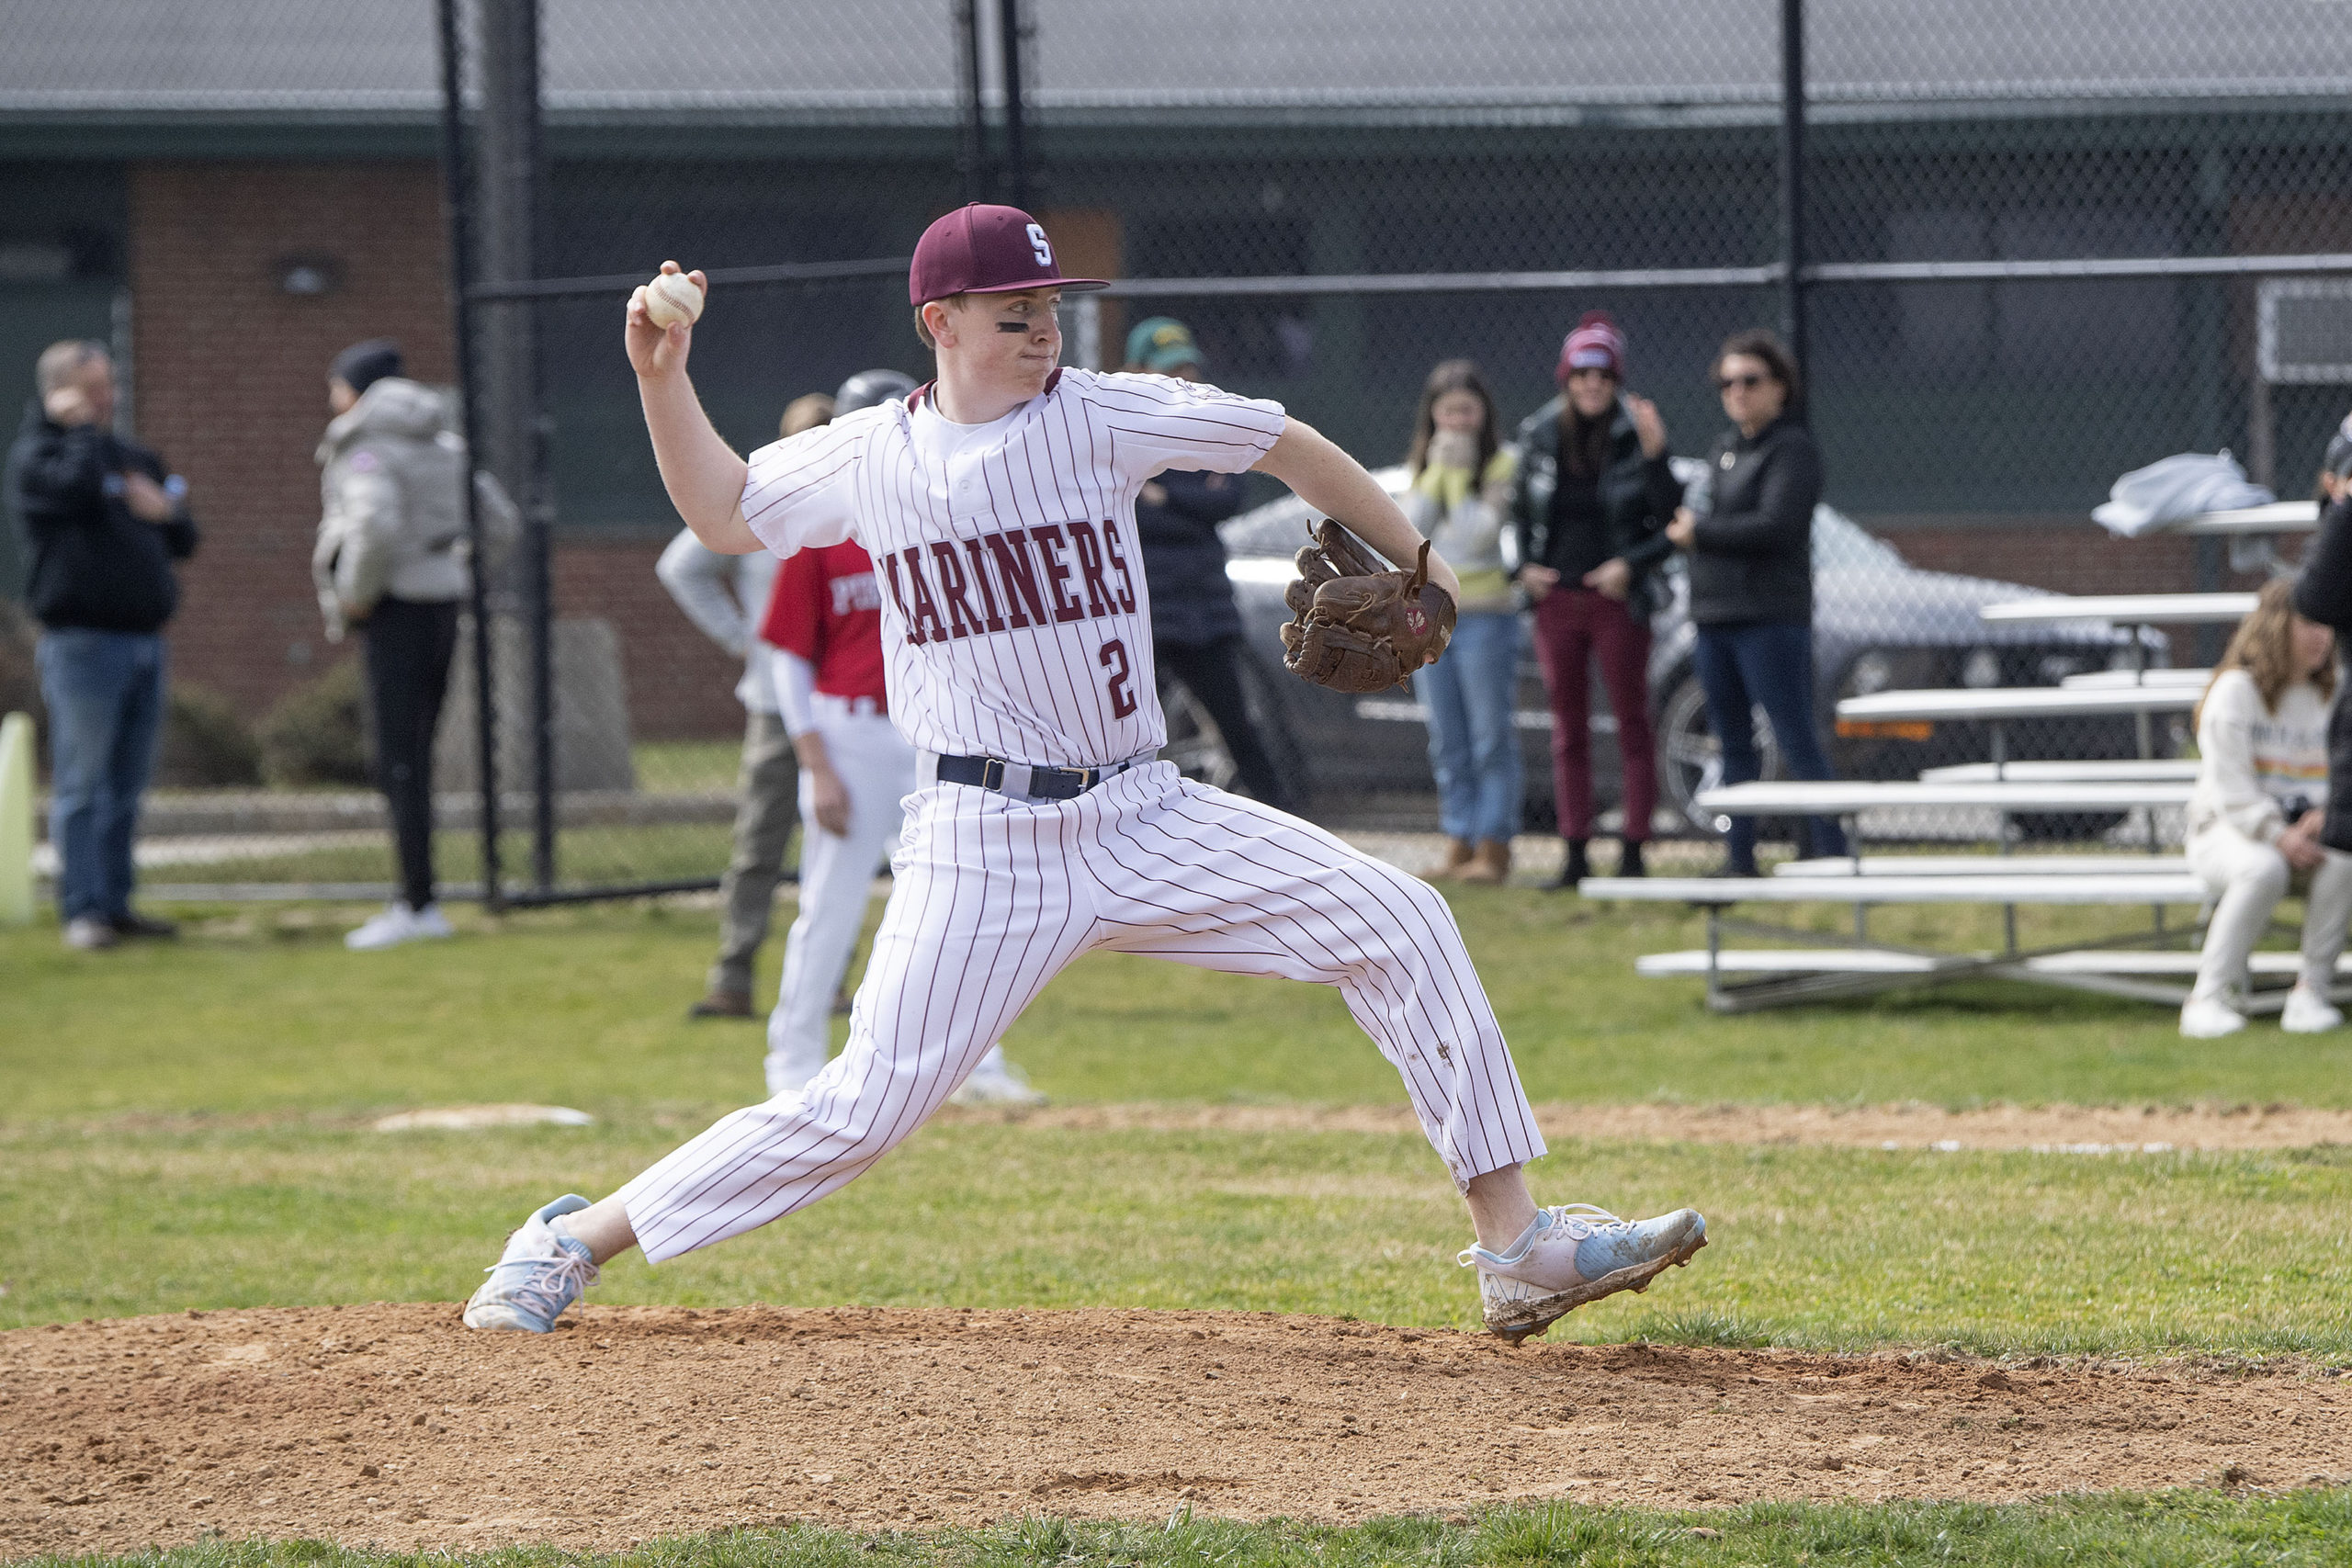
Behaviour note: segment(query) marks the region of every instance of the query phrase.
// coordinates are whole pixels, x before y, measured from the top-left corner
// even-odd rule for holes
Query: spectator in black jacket
[[[1824,484],[1820,454],[1794,410],[1800,388],[1792,358],[1773,333],[1757,330],[1736,333],[1720,349],[1713,372],[1732,429],[1720,437],[1709,457],[1709,504],[1703,516],[1685,506],[1668,527],[1668,539],[1690,554],[1690,614],[1696,629],[1695,664],[1727,784],[1752,781],[1760,775],[1761,759],[1754,739],[1753,709],[1762,707],[1789,773],[1800,780],[1832,778],[1815,728],[1812,649],[1811,526]],[[1754,818],[1736,817],[1728,832],[1726,875],[1756,876]],[[1813,817],[1808,854],[1843,855],[1844,835],[1834,820]]]
[[[66,944],[85,952],[112,947],[123,937],[175,935],[172,925],[132,911],[133,843],[141,798],[152,772],[164,706],[164,647],[159,632],[177,605],[173,562],[194,554],[198,534],[184,505],[185,486],[153,453],[112,433],[116,395],[109,357],[96,343],[71,341],[51,345],[37,361],[38,402],[29,409],[9,455],[8,479],[31,547],[28,605],[43,627],[37,656],[49,721],[52,768],[51,840],[60,856],[57,893]]]
[[[2307,555],[2293,594],[2295,611],[2307,619],[2327,625],[2343,634],[2352,634],[2352,416],[2347,416],[2326,447],[2315,495],[2321,511],[2317,537]],[[2319,841],[2328,849],[2352,853],[2352,682],[2339,682],[2329,721],[2327,800]],[[2339,650],[2347,645],[2339,636]]]
[[[1172,676],[1191,692],[1214,722],[1234,765],[1237,783],[1254,797],[1285,810],[1296,805],[1292,786],[1279,773],[1250,715],[1241,676],[1242,625],[1226,571],[1227,555],[1216,527],[1238,512],[1244,497],[1238,476],[1171,470],[1143,485],[1135,511],[1152,608],[1155,660],[1161,681]],[[1170,318],[1155,317],[1137,323],[1127,335],[1125,369],[1197,380],[1203,374],[1203,359],[1189,327]]]
[[[1555,373],[1563,394],[1530,416],[1518,429],[1519,465],[1511,510],[1519,557],[1518,582],[1534,606],[1536,641],[1554,720],[1552,748],[1558,826],[1566,846],[1557,886],[1570,889],[1589,874],[1588,852],[1594,818],[1589,706],[1590,667],[1598,661],[1615,722],[1623,790],[1619,875],[1641,876],[1658,791],[1647,678],[1651,617],[1666,598],[1655,570],[1674,552],[1663,531],[1682,493],[1671,471],[1666,428],[1653,402],[1623,389],[1627,340],[1606,312],[1590,311],[1566,338]]]

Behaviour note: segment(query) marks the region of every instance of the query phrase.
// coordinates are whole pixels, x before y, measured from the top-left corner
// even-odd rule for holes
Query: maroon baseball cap
[[[910,275],[910,302],[917,306],[961,293],[1009,292],[1052,287],[1073,290],[1107,288],[1106,280],[1064,277],[1044,228],[1027,213],[1014,207],[975,203],[947,214],[931,224],[916,245]]]

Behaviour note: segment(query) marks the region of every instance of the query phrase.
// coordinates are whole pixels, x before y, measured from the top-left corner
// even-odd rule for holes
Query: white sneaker
[[[1685,1208],[1649,1220],[1628,1222],[1590,1205],[1575,1204],[1539,1209],[1535,1222],[1501,1255],[1476,1246],[1459,1255],[1461,1265],[1477,1268],[1484,1321],[1490,1331],[1514,1343],[1541,1333],[1574,1308],[1627,1289],[1642,1292],[1665,1268],[1686,1265],[1707,1242],[1705,1220],[1698,1212]]]
[[[2183,1008],[2180,1018],[2179,1032],[2184,1037],[2199,1039],[2220,1038],[2245,1028],[2246,1020],[2220,997],[2191,997]]]
[[[383,910],[346,935],[345,947],[353,951],[376,951],[413,941],[448,938],[456,933],[435,905],[428,905],[420,910],[413,910],[404,901],[394,899]]]
[[[469,1328],[548,1333],[564,1310],[598,1279],[599,1271],[585,1243],[553,1230],[549,1222],[592,1206],[584,1197],[571,1193],[538,1210],[509,1237],[498,1262],[485,1271],[489,1277],[467,1303],[461,1319]]]
[[[2290,993],[2281,1014],[2281,1027],[2286,1032],[2318,1033],[2339,1028],[2345,1023],[2345,1015],[2322,995],[2299,983]]]
[[[62,931],[62,942],[68,949],[85,952],[106,951],[119,944],[120,936],[108,922],[94,916],[79,916],[67,922]]]
[[[1047,1104],[1047,1096],[1032,1087],[1020,1068],[1001,1059],[983,1062],[949,1098],[948,1104],[967,1108],[994,1107],[1035,1107]]]

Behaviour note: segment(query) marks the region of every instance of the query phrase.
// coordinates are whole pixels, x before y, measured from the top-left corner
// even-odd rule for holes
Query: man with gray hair
[[[141,799],[151,775],[164,711],[165,654],[161,630],[175,609],[178,591],[172,562],[192,557],[199,536],[185,507],[186,485],[154,453],[115,433],[116,389],[110,358],[102,344],[65,340],[44,350],[36,366],[38,392],[9,453],[6,483],[31,545],[27,604],[42,627],[37,656],[52,757],[51,840],[61,860],[56,889],[66,945],[84,952],[108,949],[126,937],[169,937],[174,926],[132,911],[133,845]]]

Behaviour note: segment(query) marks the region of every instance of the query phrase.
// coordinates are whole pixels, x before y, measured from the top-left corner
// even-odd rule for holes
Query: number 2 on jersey
[[[1112,671],[1107,689],[1112,701],[1114,717],[1122,718],[1133,716],[1137,705],[1130,682],[1131,671],[1128,656],[1122,640],[1113,639],[1103,644],[1098,653],[1098,662]]]

